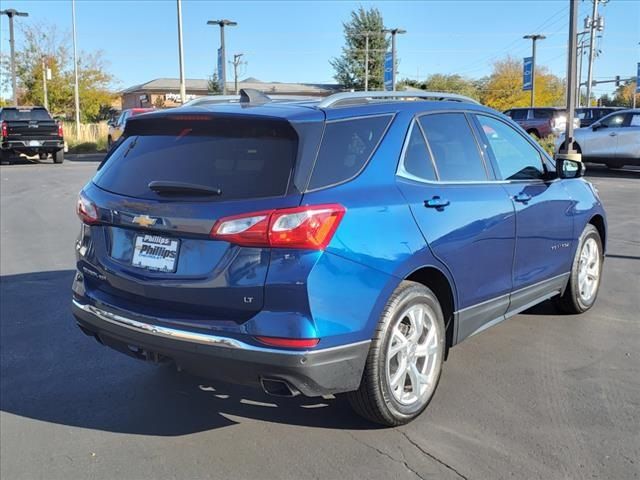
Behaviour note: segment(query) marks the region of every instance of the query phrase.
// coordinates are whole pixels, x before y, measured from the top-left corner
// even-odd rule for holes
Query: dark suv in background
[[[591,125],[600,119],[614,112],[622,109],[622,107],[585,107],[581,108],[576,108],[576,116],[580,121],[580,127],[586,127]]]
[[[510,117],[531,135],[542,138],[552,135],[557,136],[565,130],[567,118],[566,109],[555,107],[547,107],[543,108],[512,108],[503,113]],[[574,126],[579,127],[577,118]]]

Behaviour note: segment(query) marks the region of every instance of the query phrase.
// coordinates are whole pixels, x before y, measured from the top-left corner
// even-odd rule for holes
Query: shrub
[[[554,156],[555,152],[555,142],[556,138],[552,135],[542,138],[537,138],[537,140],[540,146],[552,157]]]

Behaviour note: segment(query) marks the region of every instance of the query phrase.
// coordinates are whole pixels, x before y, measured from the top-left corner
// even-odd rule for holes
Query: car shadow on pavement
[[[324,428],[355,429],[374,429],[378,427],[355,416],[341,397],[329,399],[299,397],[283,399],[268,396],[256,389],[208,382],[167,367],[159,367],[130,358],[100,345],[77,328],[70,312],[72,270],[0,276],[0,408],[4,413],[65,425],[121,433],[164,436],[177,436],[229,426],[251,419],[261,421]]]

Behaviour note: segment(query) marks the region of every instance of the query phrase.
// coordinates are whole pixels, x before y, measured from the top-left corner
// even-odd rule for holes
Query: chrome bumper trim
[[[371,342],[367,340],[318,350],[284,350],[254,346],[233,338],[194,332],[155,325],[143,322],[98,308],[92,305],[80,303],[74,298],[72,304],[82,310],[93,315],[106,322],[138,332],[169,339],[218,347],[258,352],[307,356],[313,354],[357,346]]]

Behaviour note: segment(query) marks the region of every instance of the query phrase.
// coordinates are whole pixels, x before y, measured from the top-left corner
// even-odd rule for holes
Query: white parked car
[[[583,161],[604,164],[611,168],[621,168],[626,165],[640,165],[640,109],[632,109],[614,112],[602,118],[588,127],[576,129],[574,135],[578,150],[581,152]],[[556,140],[556,152],[564,145],[564,133]]]

